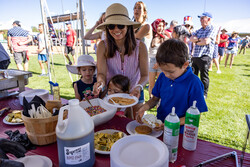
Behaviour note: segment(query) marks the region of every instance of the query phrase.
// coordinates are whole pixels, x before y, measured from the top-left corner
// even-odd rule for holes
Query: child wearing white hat
[[[94,95],[93,90],[93,86],[96,81],[96,77],[94,76],[96,68],[96,65],[92,56],[88,55],[82,55],[80,56],[79,56],[77,61],[77,65],[66,65],[68,71],[74,74],[78,74],[82,76],[81,77],[78,81],[73,82],[73,85],[75,93],[75,98],[78,99],[79,99],[79,101],[85,100],[85,98],[92,99],[99,95]]]

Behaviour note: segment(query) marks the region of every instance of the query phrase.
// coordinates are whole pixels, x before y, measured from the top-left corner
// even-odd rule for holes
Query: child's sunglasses
[[[125,25],[121,25],[117,24],[118,25],[112,24],[110,24],[106,27],[110,30],[114,30],[116,25],[117,27],[117,28],[121,30],[125,28]]]

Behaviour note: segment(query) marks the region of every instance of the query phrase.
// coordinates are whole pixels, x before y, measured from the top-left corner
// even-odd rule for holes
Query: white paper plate
[[[6,119],[4,119],[8,116],[4,117],[3,122],[4,124],[11,125],[21,125],[25,123],[21,122],[23,123],[14,123],[6,121]]]
[[[26,156],[22,158],[21,158],[14,160],[20,162],[24,163],[25,167],[52,167],[52,162],[49,158],[45,156],[36,155],[32,155],[30,156]]]
[[[120,108],[124,108],[131,107],[137,104],[138,102],[138,98],[134,96],[128,95],[130,94],[122,93],[115,93],[117,94],[112,94],[107,96],[103,99],[106,104],[114,107]],[[109,103],[109,99],[113,97],[121,97],[125,98],[134,99],[135,101],[135,102],[129,105],[125,105],[113,104]]]
[[[22,91],[19,95],[19,100],[21,105],[23,105],[23,98],[25,97],[28,102],[30,102],[35,96],[36,95],[43,99],[45,103],[46,103],[49,98],[49,91],[44,89],[34,89],[30,90],[27,90],[23,92]]]
[[[129,122],[126,127],[127,132],[132,135],[137,134],[135,131],[135,128],[140,125],[142,125],[135,120],[134,121]],[[153,129],[152,128],[152,133],[151,134],[147,134],[154,137],[158,137],[162,135],[163,131],[162,130],[160,131],[156,131]]]
[[[104,129],[106,130],[101,130],[97,132],[95,132],[95,134],[98,133],[104,133],[113,134],[115,132],[122,132],[125,138],[125,136],[128,136],[123,132],[118,130],[110,129]],[[101,154],[110,154],[110,151],[103,151],[95,149],[95,152]]]
[[[112,146],[110,154],[110,160],[111,166],[116,167],[125,167],[123,166],[130,167],[168,167],[169,163],[169,152],[167,146],[163,142],[158,139],[151,136],[143,135],[131,135],[123,138],[119,140]]]

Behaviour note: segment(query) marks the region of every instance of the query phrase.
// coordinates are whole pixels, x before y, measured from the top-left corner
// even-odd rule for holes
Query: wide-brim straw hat
[[[235,34],[240,34],[238,32],[234,31],[233,30],[232,35]]]
[[[97,25],[97,29],[105,29],[106,26],[112,24],[118,25],[116,24],[123,25],[132,25],[134,29],[140,27],[141,23],[132,21],[130,20],[127,8],[121,4],[119,3],[115,3],[111,5],[106,9],[105,18],[105,22],[104,22],[98,26]]]
[[[93,57],[89,55],[83,55],[79,56],[77,61],[77,65],[66,65],[68,71],[74,74],[79,74],[78,69],[78,67],[89,66],[97,67],[96,66],[96,64]]]

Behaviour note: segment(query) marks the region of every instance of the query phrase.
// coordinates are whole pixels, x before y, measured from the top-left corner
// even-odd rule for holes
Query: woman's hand
[[[158,63],[155,63],[153,67],[153,69],[158,69],[159,68]]]
[[[131,92],[130,94],[138,98],[139,100],[140,96],[141,88],[138,86],[136,86]]]
[[[93,94],[95,95],[99,95],[102,90],[102,89],[104,86],[104,82],[100,81],[98,82],[96,82],[93,87]]]

